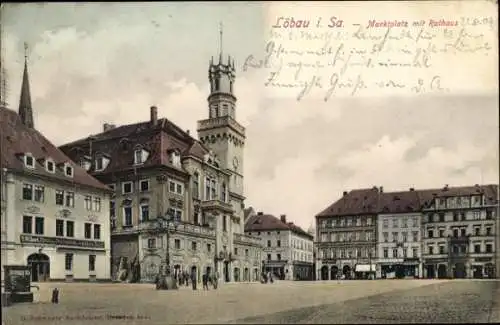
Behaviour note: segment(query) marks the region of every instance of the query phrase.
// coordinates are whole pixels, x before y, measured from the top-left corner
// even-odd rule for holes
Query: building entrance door
[[[229,262],[228,261],[224,261],[224,269],[223,267],[224,272],[224,276],[225,282],[230,282],[229,266]]]
[[[28,256],[27,261],[28,266],[30,266],[31,270],[31,282],[42,282],[46,281],[50,279],[50,261],[48,256],[44,254],[40,253],[35,253]]]

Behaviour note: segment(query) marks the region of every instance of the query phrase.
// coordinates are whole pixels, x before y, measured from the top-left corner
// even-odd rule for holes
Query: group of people
[[[190,274],[186,271],[174,275],[176,282],[180,285],[184,285],[188,287],[190,282],[193,290],[197,290],[197,273],[198,272],[194,271]],[[218,271],[213,274],[208,271],[203,274],[202,278],[203,290],[209,290],[209,284],[216,290],[218,286]]]
[[[261,277],[261,283],[273,283],[274,281],[273,276],[271,272],[267,272],[267,273],[262,272]]]

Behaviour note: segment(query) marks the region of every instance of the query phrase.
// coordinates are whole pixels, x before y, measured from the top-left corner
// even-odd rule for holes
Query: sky
[[[165,117],[195,135],[197,120],[208,118],[208,63],[211,56],[217,56],[219,49],[219,21],[224,22],[223,51],[236,59],[236,77],[235,92],[238,99],[236,118],[246,128],[245,167],[245,206],[276,215],[287,214],[287,219],[307,229],[313,222],[314,216],[342,196],[342,191],[383,185],[385,191],[476,184],[498,183],[499,171],[498,83],[485,87],[472,78],[469,92],[453,91],[444,95],[396,96],[335,96],[326,102],[312,96],[299,102],[292,96],[274,96],[263,86],[265,78],[261,71],[254,69],[243,71],[242,65],[249,54],[262,55],[267,42],[271,8],[258,3],[170,3],[4,4],[2,11],[2,54],[8,74],[8,101],[10,109],[17,109],[24,56],[23,42],[28,42],[28,62],[36,128],[58,146],[100,132],[104,122],[120,125],[148,120],[150,106],[157,105],[160,117]],[[497,64],[498,53],[497,58],[491,57],[484,61]],[[479,77],[489,71],[479,69]],[[458,72],[468,67],[455,67]],[[486,91],[476,91],[480,85]],[[462,75],[472,74],[468,69]]]

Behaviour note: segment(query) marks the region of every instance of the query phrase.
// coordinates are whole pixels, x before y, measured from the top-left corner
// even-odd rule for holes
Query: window
[[[453,229],[453,236],[455,237],[459,237],[459,230],[457,229]]]
[[[417,242],[419,241],[418,236],[418,231],[415,231],[412,233],[413,237],[413,242]]]
[[[136,149],[134,152],[134,164],[138,165],[143,163],[142,149]]]
[[[94,211],[99,212],[101,211],[101,198],[97,197],[94,197]]]
[[[55,199],[56,205],[63,205],[64,203],[64,191],[60,190],[56,190]]]
[[[281,247],[281,241],[279,240],[277,240],[277,247]]]
[[[451,248],[453,249],[453,253],[456,254],[459,252],[458,246],[455,245]]]
[[[234,249],[234,255],[238,255],[238,249],[236,246]]]
[[[441,237],[441,238],[445,237],[445,229],[439,229],[439,237]]]
[[[473,219],[476,220],[480,220],[480,212],[478,211],[474,211],[473,214]]]
[[[461,235],[461,237],[465,237],[466,235],[466,230],[467,229],[464,228],[460,229]]]
[[[85,223],[84,226],[84,237],[88,239],[91,238],[91,232],[92,224],[90,223]]]
[[[459,215],[461,215],[461,220],[464,221],[466,220],[466,216],[465,212],[463,212]]]
[[[399,249],[395,248],[393,250],[393,258],[397,258],[398,256],[398,250]]]
[[[491,243],[487,243],[489,244],[486,244],[486,253],[492,253],[493,251],[493,245]]]
[[[95,271],[95,267],[96,255],[89,255],[89,271]]]
[[[23,216],[23,233],[26,234],[32,234],[33,230],[32,229],[32,222],[33,218],[30,216]]]
[[[398,226],[398,219],[393,219],[393,228],[397,228]]]
[[[193,241],[191,244],[191,249],[194,251],[198,250],[197,249],[197,243]]]
[[[434,233],[432,229],[428,230],[428,238],[433,238]]]
[[[383,256],[384,258],[388,258],[388,250],[389,249],[385,248],[383,250]]]
[[[222,184],[221,193],[221,198],[223,202],[226,202],[227,198],[226,197],[226,184],[224,183]]]
[[[493,211],[489,210],[487,211],[486,212],[486,218],[487,220],[491,220],[493,217]]]
[[[491,236],[492,234],[492,228],[490,227],[486,227],[486,236]]]
[[[26,154],[24,157],[25,162],[25,166],[29,168],[35,168],[35,162],[34,157],[29,154]]]
[[[371,217],[368,217],[367,220],[367,226],[371,226],[372,222],[372,221]]]
[[[462,253],[466,253],[467,250],[465,245],[461,245],[460,248],[460,252]]]
[[[407,254],[408,250],[404,248],[403,249],[403,257],[406,258],[407,258]]]
[[[169,192],[174,193],[181,195],[183,194],[183,184],[176,181],[170,180],[169,183]]]
[[[439,254],[445,254],[445,247],[442,245],[440,245],[439,248]]]
[[[66,197],[66,201],[65,203],[66,207],[74,207],[74,192],[67,192],[65,193]]]
[[[445,214],[441,212],[440,214],[439,212],[439,222],[445,222]]]
[[[474,253],[480,253],[481,251],[481,245],[479,244],[475,244],[474,247]]]
[[[140,206],[141,210],[141,222],[148,221],[149,219],[149,205],[145,204],[143,204]]]
[[[480,227],[474,227],[474,235],[476,236],[480,236]]]
[[[149,180],[145,179],[147,180],[140,180],[139,183],[139,188],[141,192],[144,192],[149,191]]]
[[[174,248],[176,249],[180,249],[181,247],[181,243],[180,239],[175,239],[174,242]]]
[[[175,151],[171,151],[169,155],[169,162],[176,167],[180,167],[181,165],[180,155],[179,152]]]
[[[132,207],[128,206],[126,207],[124,207],[124,226],[132,226]]]
[[[429,255],[433,255],[434,253],[434,247],[432,246],[428,246],[428,251]]]
[[[199,175],[196,171],[193,175],[193,185],[192,192],[193,198],[198,199],[199,199]]]
[[[217,189],[216,191],[217,187],[216,182],[213,178],[211,181],[211,198],[212,200],[217,199],[217,194],[216,196]]]
[[[101,229],[100,225],[98,224],[94,224],[94,239],[100,239]]]
[[[95,171],[102,171],[104,168],[104,164],[103,157],[97,157],[95,160]]]
[[[271,254],[267,254],[267,260],[271,260]]]
[[[92,208],[92,197],[90,196],[85,196],[84,200],[85,202],[85,206],[86,210],[90,211]]]
[[[71,271],[73,266],[73,254],[71,253],[66,253],[65,256],[65,270],[67,271]]]
[[[110,201],[110,218],[113,219],[116,217],[115,210],[115,201]]]
[[[271,240],[268,240],[267,243],[267,247],[271,247]]]
[[[412,257],[418,257],[418,248],[412,248]]]
[[[23,184],[23,191],[22,196],[23,200],[33,200],[33,185],[29,184]]]
[[[179,223],[182,219],[182,213],[183,211],[179,209],[172,208],[173,216],[174,220],[178,221]]]
[[[69,237],[74,237],[74,222],[72,221],[66,221],[66,236]]]
[[[65,175],[69,177],[73,177],[73,167],[69,165],[66,165],[65,168]]]
[[[402,232],[402,235],[403,239],[402,237],[403,242],[407,242],[408,240],[407,232]]]
[[[34,188],[34,200],[38,202],[44,202],[44,187],[42,186],[36,185]]]
[[[64,236],[64,220],[56,219],[56,236]]]
[[[397,232],[393,232],[392,235],[393,242],[397,242],[398,240],[398,234]]]
[[[407,228],[408,226],[408,222],[407,218],[403,218],[402,221],[402,226],[403,228]]]
[[[44,233],[44,218],[42,217],[36,217],[35,220],[35,234],[39,235],[43,235]]]
[[[281,259],[281,254],[278,253],[277,256],[277,260],[280,261]]]
[[[116,188],[115,184],[109,184],[107,185],[113,192],[114,190],[115,192]]]
[[[147,245],[147,246],[149,249],[153,249],[156,248],[156,239],[154,238],[148,238]]]
[[[125,182],[123,183],[122,184],[122,192],[123,194],[127,194],[132,193],[133,189],[132,184],[132,182]]]
[[[207,244],[207,252],[211,253],[209,252],[211,252],[211,247],[212,249],[211,244]]]

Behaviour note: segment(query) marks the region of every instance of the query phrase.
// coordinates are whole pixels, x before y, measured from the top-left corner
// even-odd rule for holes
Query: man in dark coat
[[[192,271],[191,276],[192,288],[193,290],[197,290],[196,286],[197,282],[197,276],[196,271]]]
[[[209,290],[208,285],[209,280],[209,276],[206,272],[204,275],[203,273],[202,280],[203,286],[203,290]]]

